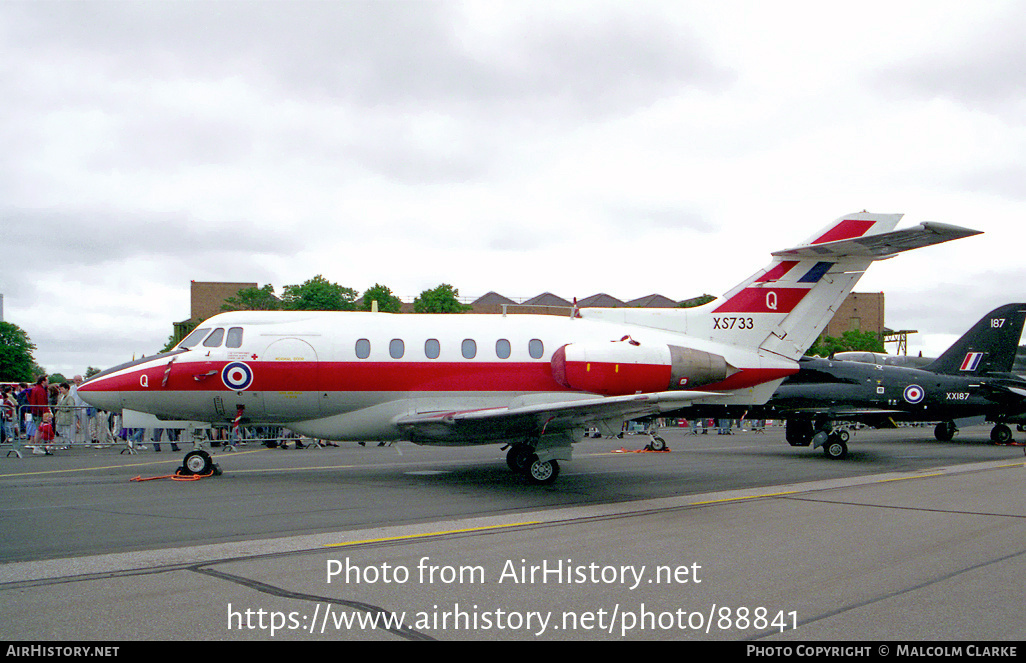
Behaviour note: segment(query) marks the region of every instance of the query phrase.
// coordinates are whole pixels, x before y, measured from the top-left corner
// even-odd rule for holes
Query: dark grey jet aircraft
[[[994,424],[991,440],[1001,443],[1011,441],[1012,433],[1008,424],[1026,424],[1026,379],[1012,374],[1011,370],[1026,317],[1026,304],[1018,303],[1002,306],[989,313],[936,360],[922,367],[903,366],[881,361],[871,362],[802,357],[799,372],[784,381],[766,405],[748,411],[748,418],[782,418],[786,420],[786,438],[792,446],[823,446],[828,458],[844,458],[847,454],[847,431],[834,425],[838,421],[859,421],[876,426],[893,426],[893,422],[938,422],[934,432],[938,440],[950,441],[957,431],[954,419],[983,416]]]

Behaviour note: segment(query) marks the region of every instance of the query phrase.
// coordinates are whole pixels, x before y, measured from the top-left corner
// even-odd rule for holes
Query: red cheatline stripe
[[[255,377],[247,392],[434,392],[548,392],[571,391],[554,381],[549,362],[529,363],[468,363],[398,362],[250,362]],[[178,363],[165,388],[154,376],[162,376],[162,366],[90,382],[88,392],[127,392],[157,394],[176,392],[230,392],[217,374],[197,381],[187,363]],[[731,388],[752,386],[777,377],[774,371],[767,369],[745,369],[724,382]],[[642,370],[666,371],[664,366],[634,365],[631,372]],[[593,363],[592,370],[605,373],[610,365]],[[140,375],[148,375],[149,387],[141,387]],[[703,388],[716,390],[710,385]]]

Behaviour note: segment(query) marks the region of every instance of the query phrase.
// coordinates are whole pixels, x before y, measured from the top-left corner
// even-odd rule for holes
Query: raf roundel
[[[922,401],[925,396],[925,390],[918,385],[912,384],[906,387],[903,394],[904,399],[911,404],[916,404]]]
[[[247,389],[251,384],[253,379],[253,375],[252,371],[248,365],[242,362],[233,362],[228,364],[222,369],[221,376],[223,382],[230,390],[241,391]]]

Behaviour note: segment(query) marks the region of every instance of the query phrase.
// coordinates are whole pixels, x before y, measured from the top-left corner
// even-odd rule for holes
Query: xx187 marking
[[[719,330],[728,330],[737,329],[741,330],[750,329],[754,329],[754,320],[750,317],[746,318],[742,317],[730,317],[718,318],[714,317],[714,329]]]

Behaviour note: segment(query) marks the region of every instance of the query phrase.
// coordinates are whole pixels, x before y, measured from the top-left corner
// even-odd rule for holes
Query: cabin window
[[[355,351],[358,358],[365,359],[369,357],[371,349],[370,342],[368,339],[360,339],[356,341]]]
[[[224,328],[216,328],[202,344],[206,347],[218,347],[221,345],[224,335]]]
[[[535,359],[539,359],[543,356],[544,352],[544,346],[542,341],[538,339],[533,339],[529,341],[529,353],[531,357]]]
[[[499,339],[496,343],[496,355],[501,359],[508,359],[511,355],[511,343],[506,339]]]
[[[229,329],[226,342],[226,347],[231,348],[237,348],[241,347],[243,339],[243,329],[240,327],[233,327]]]
[[[473,359],[476,355],[476,342],[472,339],[466,339],[462,342],[461,349],[463,357],[467,359]]]
[[[440,345],[438,339],[428,339],[425,343],[425,354],[428,359],[437,359],[440,355]]]
[[[394,359],[401,359],[404,355],[405,350],[404,345],[404,341],[400,339],[391,339],[389,346],[389,354]]]
[[[201,328],[195,330],[179,343],[179,347],[188,348],[196,345],[204,337],[208,334],[211,328]]]

